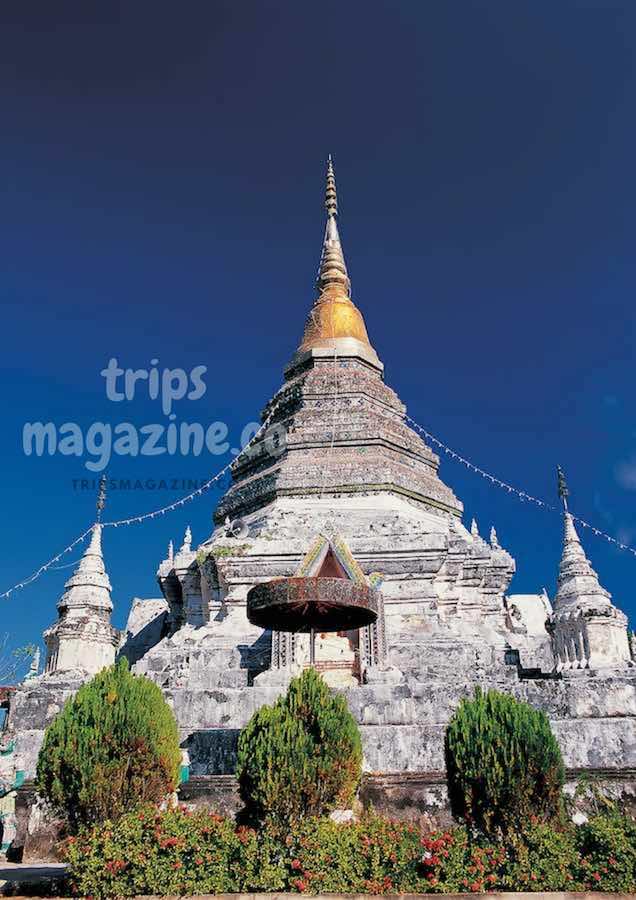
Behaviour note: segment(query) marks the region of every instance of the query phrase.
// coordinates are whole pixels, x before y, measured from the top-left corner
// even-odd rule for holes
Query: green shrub
[[[239,737],[237,773],[241,795],[249,815],[258,821],[267,820],[285,825],[303,817],[323,815],[339,807],[348,807],[352,803],[361,775],[362,750],[358,728],[342,696],[334,696],[315,669],[306,669],[299,678],[293,679],[285,696],[278,699],[274,706],[258,709]]]
[[[614,813],[606,816],[596,816],[576,830],[576,837],[580,863],[578,873],[578,877],[584,889],[608,892],[634,892],[636,885],[636,824],[632,820]]]
[[[564,781],[564,768],[560,750],[545,714],[509,696],[492,690],[484,693],[477,689],[474,698],[462,700],[446,731],[445,750],[449,794],[453,813],[458,820],[487,834],[500,835],[515,830],[533,815],[539,821],[557,820],[562,814],[562,789]]]
[[[360,823],[339,824],[329,819],[306,819],[295,824],[283,839],[286,889],[314,894],[323,893],[369,893],[373,894],[413,892],[425,889],[425,873],[422,863],[421,832],[414,824],[393,821],[373,815],[367,815]]]
[[[107,897],[117,896],[211,894],[234,892],[239,889],[246,861],[255,861],[257,844],[254,832],[238,833],[232,822],[207,812],[198,812],[191,815],[180,809],[158,812],[154,807],[144,807],[120,817],[116,822],[108,821],[69,839],[64,846],[64,858],[68,865],[70,886],[73,892],[82,896]]]
[[[502,888],[517,891],[542,891],[579,890],[578,875],[579,856],[576,845],[575,830],[569,823],[555,828],[552,824],[538,823],[533,818],[521,832],[508,841],[506,849],[506,864],[501,883]]]
[[[72,892],[94,898],[141,895],[177,895],[270,892],[373,894],[454,893],[496,891],[550,891],[595,889],[634,892],[635,824],[615,817],[601,817],[580,828],[568,826],[558,831],[543,823],[530,823],[523,833],[506,842],[490,842],[483,836],[474,837],[465,827],[424,835],[416,825],[368,814],[358,823],[338,824],[327,818],[312,818],[294,823],[286,831],[268,825],[259,830],[240,826],[206,811],[189,812],[183,808],[162,812],[147,806],[111,822],[83,830],[64,844]]]
[[[284,832],[280,828],[267,826],[259,831],[232,823],[206,811],[189,812],[182,808],[159,813],[155,808],[142,808],[111,823],[85,830],[64,844],[64,856],[69,868],[69,883],[73,893],[97,898],[118,896],[215,894],[233,892],[306,892],[391,893],[430,889],[422,859],[422,836],[417,826],[371,816],[359,823],[339,824],[327,818],[313,818],[298,822]]]
[[[72,831],[80,826],[118,817],[140,801],[160,802],[177,787],[181,755],[176,721],[158,686],[146,678],[131,675],[126,660],[101,672],[80,688],[47,729],[37,765],[37,790],[67,819]]]

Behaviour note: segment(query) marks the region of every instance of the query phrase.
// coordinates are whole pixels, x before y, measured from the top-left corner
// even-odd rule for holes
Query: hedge
[[[556,829],[535,820],[507,842],[497,843],[470,835],[464,826],[427,835],[415,825],[369,814],[357,823],[339,824],[327,818],[309,818],[291,827],[286,833],[268,827],[257,829],[241,826],[207,811],[191,812],[184,808],[160,812],[147,806],[103,826],[85,830],[65,842],[64,853],[69,866],[69,888],[76,894],[98,898],[119,896],[216,894],[232,892],[367,893],[455,893],[459,892],[588,890],[636,892],[636,827],[631,820],[617,816],[600,816],[580,827],[569,825]]]

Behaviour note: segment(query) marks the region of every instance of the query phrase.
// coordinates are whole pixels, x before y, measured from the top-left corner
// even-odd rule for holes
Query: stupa
[[[119,652],[127,656],[135,671],[156,680],[172,704],[191,765],[191,780],[181,790],[185,800],[211,802],[227,812],[238,806],[233,777],[238,733],[259,706],[273,701],[309,660],[309,636],[300,630],[271,630],[249,622],[247,594],[263,584],[275,602],[277,579],[288,586],[300,579],[340,579],[373,596],[374,622],[316,635],[314,664],[333,688],[342,691],[361,728],[366,775],[362,795],[390,813],[442,820],[446,814],[443,744],[445,726],[462,698],[481,686],[504,690],[546,711],[563,750],[571,781],[581,772],[594,773],[613,796],[631,797],[636,789],[636,678],[628,643],[626,618],[612,603],[585,556],[566,504],[564,549],[554,605],[545,594],[509,594],[516,563],[492,529],[486,540],[475,523],[465,528],[462,503],[439,476],[439,458],[405,420],[405,406],[384,380],[384,368],[355,303],[339,233],[335,176],[330,159],[327,172],[326,226],[313,304],[298,347],[286,367],[282,385],[263,411],[264,432],[232,465],[232,483],[215,510],[213,534],[195,546],[189,528],[179,550],[170,547],[156,574],[163,598],[134,602]],[[60,671],[59,661],[18,689],[8,719],[29,780],[33,777],[42,732],[73,685],[91,674]]]

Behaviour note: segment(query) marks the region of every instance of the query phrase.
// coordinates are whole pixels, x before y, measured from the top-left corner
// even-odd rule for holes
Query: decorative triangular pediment
[[[303,577],[318,576],[347,579],[359,584],[369,584],[361,568],[355,559],[343,537],[338,534],[331,537],[319,534],[314,541],[295,574]]]

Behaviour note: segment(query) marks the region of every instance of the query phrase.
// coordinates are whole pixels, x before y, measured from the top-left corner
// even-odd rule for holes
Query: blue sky
[[[33,571],[91,524],[94,493],[75,489],[72,481],[90,476],[84,458],[24,456],[21,432],[26,421],[76,422],[85,432],[92,422],[169,423],[158,402],[139,389],[133,401],[110,402],[100,372],[112,357],[132,369],[207,367],[205,396],[175,403],[177,421],[228,422],[231,447],[279,385],[311,302],[323,227],[324,157],[334,155],[340,200],[340,228],[356,300],[393,386],[415,419],[479,465],[537,496],[554,499],[554,464],[566,468],[574,512],[636,546],[634,364],[636,89],[636,6],[630,2],[360,2],[224,2],[84,4],[58,0],[4,8],[0,13],[1,211],[2,386],[0,592]],[[518,502],[446,458],[440,471],[486,534],[492,523],[519,565],[512,591],[554,590],[561,536],[559,517]],[[122,626],[132,596],[158,596],[154,575],[170,537],[178,543],[190,522],[197,544],[211,532],[212,496],[158,520],[105,535],[104,549],[114,589],[115,623]],[[68,569],[54,572],[2,603],[3,625],[16,645],[35,639],[52,620]],[[108,469],[113,478],[205,478],[230,458],[207,454],[195,457],[115,458]],[[586,533],[586,550],[617,603],[633,617],[636,558]],[[137,490],[111,495],[107,516],[125,517],[172,502],[182,491]]]

